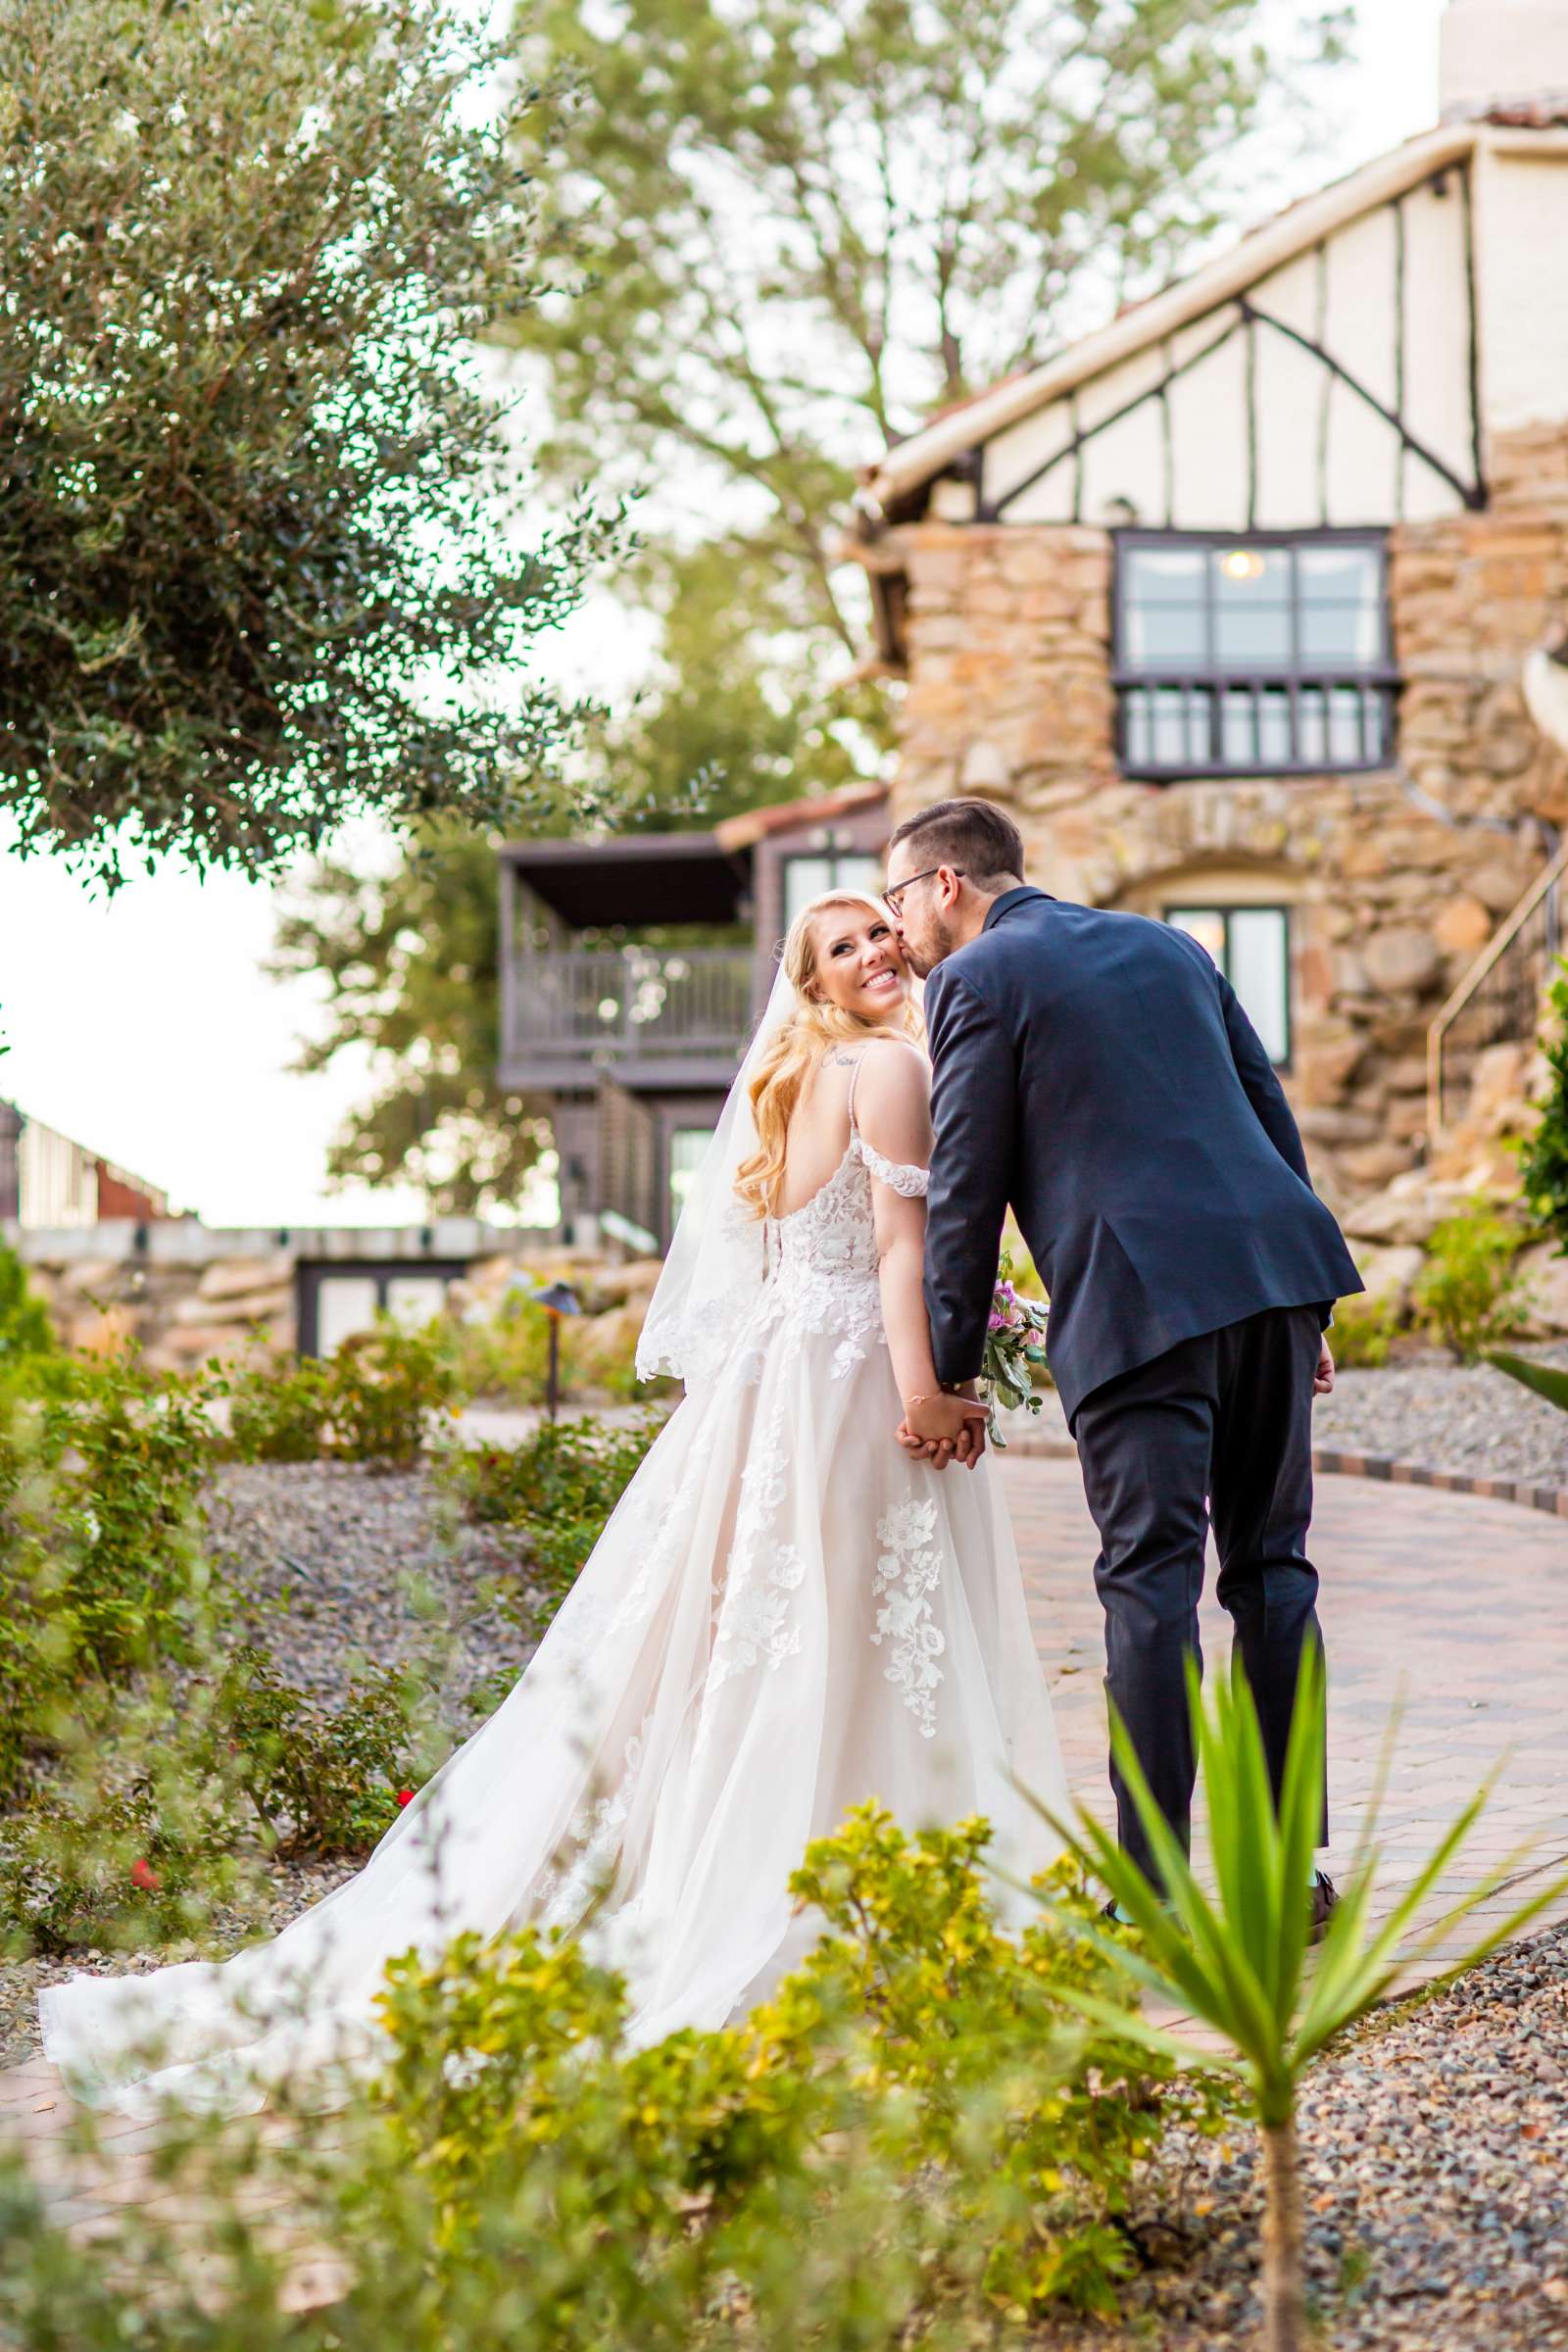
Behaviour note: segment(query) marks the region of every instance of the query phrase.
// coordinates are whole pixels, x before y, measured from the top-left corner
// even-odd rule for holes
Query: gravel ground
[[[1402,1460],[1437,1469],[1568,1487],[1568,1417],[1491,1366],[1459,1367],[1444,1354],[1434,1353],[1377,1370],[1348,1370],[1340,1373],[1334,1392],[1314,1405],[1314,1441],[1318,1445]],[[1568,1368],[1568,1343],[1523,1349],[1542,1363]]]
[[[1301,2133],[1310,2301],[1323,2329],[1319,2341],[1346,2352],[1560,2352],[1568,2340],[1568,1926],[1503,1952],[1442,1994],[1373,2021],[1359,2038],[1313,2070],[1302,2097]],[[1128,2328],[1112,2331],[1052,2328],[1038,2337],[1041,2348],[1154,2344],[1163,2352],[1208,2352],[1256,2344],[1262,2316],[1257,2284],[1259,2204],[1254,2136],[1248,2130],[1229,2144],[1197,2142],[1189,2151],[1182,2209],[1161,2217],[1190,2234],[1173,2264],[1170,2237],[1145,2232],[1159,2259],[1131,2291]]]
[[[461,1519],[425,1470],[387,1473],[324,1464],[225,1466],[207,1496],[211,1550],[222,1558],[247,1603],[235,1639],[256,1639],[273,1652],[286,1679],[326,1700],[341,1698],[357,1664],[393,1664],[428,1642],[432,1620],[416,1605],[410,1589],[423,1588],[434,1605],[434,1622],[460,1626],[451,1666],[452,1713],[461,1731],[469,1727],[466,1698],[486,1676],[519,1672],[534,1645],[521,1629],[480,1605],[482,1584],[514,1564],[514,1550],[502,1531],[475,1527]],[[195,1954],[195,1945],[131,1956],[89,1950],[68,1961],[0,1961],[0,2069],[37,2054],[36,1990],[79,1968],[109,1972],[149,1968]],[[212,1949],[220,1951],[275,1930],[354,1872],[355,1863],[295,1858],[270,1862],[265,1890],[255,1901],[214,1909]]]

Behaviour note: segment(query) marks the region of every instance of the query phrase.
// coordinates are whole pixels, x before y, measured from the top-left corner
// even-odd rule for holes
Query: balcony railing
[[[528,950],[514,959],[507,1011],[505,1046],[509,1058],[609,1066],[735,1054],[751,1026],[752,956],[745,948],[715,948],[661,953],[628,947],[618,952]]]

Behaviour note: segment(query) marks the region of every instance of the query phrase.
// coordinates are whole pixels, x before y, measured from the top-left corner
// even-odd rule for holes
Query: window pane
[[[1212,550],[1211,559],[1216,613],[1216,660],[1223,668],[1260,664],[1273,667],[1286,666],[1291,659],[1291,557],[1287,550],[1248,546]]]
[[[880,898],[882,878],[882,862],[877,857],[866,854],[840,854],[832,859],[832,882],[830,887],[857,891],[874,898]]]
[[[1204,614],[1205,553],[1201,548],[1161,549],[1129,549],[1122,562],[1124,636],[1123,657],[1129,666],[1141,668],[1189,669],[1203,666],[1207,659]]]
[[[1159,767],[1180,768],[1194,763],[1194,754],[1189,750],[1188,701],[1206,703],[1206,697],[1188,697],[1182,690],[1160,688],[1152,692],[1152,764]],[[1198,762],[1206,765],[1206,756]]]
[[[1334,688],[1329,695],[1329,728],[1328,757],[1332,764],[1351,764],[1359,762],[1362,757],[1361,738],[1362,692],[1353,687]]]
[[[1321,603],[1369,605],[1376,606],[1379,596],[1381,568],[1377,550],[1366,545],[1348,546],[1322,545],[1301,547],[1298,552],[1299,590],[1303,607]]]
[[[1383,653],[1381,568],[1376,550],[1368,547],[1302,547],[1298,556],[1301,613],[1301,660],[1304,666],[1346,663],[1362,666],[1378,662]]]
[[[1264,766],[1287,766],[1294,763],[1295,755],[1291,737],[1290,698],[1286,692],[1279,690],[1264,690],[1259,697],[1259,759]]]
[[[386,1308],[391,1318],[405,1329],[421,1329],[443,1312],[447,1292],[447,1281],[440,1275],[401,1275],[390,1278],[387,1288]]]
[[[1226,925],[1224,913],[1220,909],[1185,907],[1167,909],[1165,919],[1171,926],[1181,929],[1200,942],[1219,968],[1224,970],[1226,951]]]
[[[1255,763],[1253,697],[1250,689],[1232,689],[1225,692],[1222,702],[1222,759],[1225,765],[1231,767],[1250,767]]]
[[[1298,701],[1298,759],[1300,765],[1324,764],[1327,758],[1327,721],[1325,696],[1321,687],[1301,687]]]
[[[1129,667],[1183,672],[1207,667],[1207,654],[1202,607],[1196,603],[1190,607],[1142,605],[1127,608],[1124,656]]]
[[[377,1284],[374,1275],[334,1274],[322,1278],[318,1291],[318,1346],[320,1355],[330,1355],[346,1340],[374,1326],[377,1306]]]
[[[682,1127],[674,1130],[670,1138],[668,1187],[672,1214],[678,1217],[684,1205],[713,1132],[710,1127]]]
[[[795,856],[784,861],[784,921],[786,930],[807,904],[832,886],[832,859],[825,856]]]
[[[1152,747],[1151,706],[1151,696],[1144,689],[1134,689],[1126,696],[1125,716],[1125,757],[1128,766],[1142,770],[1151,764]]]
[[[1300,658],[1303,668],[1371,667],[1379,662],[1381,655],[1380,615],[1374,606],[1326,605],[1302,609],[1300,619]]]
[[[1229,980],[1272,1060],[1283,1063],[1289,1053],[1289,945],[1288,918],[1284,909],[1237,907],[1229,912]]]

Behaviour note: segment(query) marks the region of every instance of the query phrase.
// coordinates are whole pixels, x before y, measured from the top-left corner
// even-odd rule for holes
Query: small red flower
[[[416,1792],[412,1789],[405,1788],[396,1791],[396,1801],[400,1808],[407,1806],[413,1799]]]
[[[145,1858],[138,1858],[132,1863],[130,1875],[132,1882],[138,1888],[147,1891],[156,1891],[162,1884],[159,1875]]]

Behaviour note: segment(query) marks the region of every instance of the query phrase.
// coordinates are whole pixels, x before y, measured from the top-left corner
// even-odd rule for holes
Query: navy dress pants
[[[1095,1579],[1105,1616],[1108,1691],[1162,1812],[1186,1843],[1196,1770],[1184,1677],[1188,1655],[1201,1663],[1198,1615],[1207,1529],[1211,1524],[1218,1565],[1217,1596],[1233,1620],[1236,1649],[1255,1701],[1276,1794],[1281,1783],[1300,1660],[1307,1642],[1320,1642],[1315,1606],[1318,1578],[1305,1550],[1312,1504],[1311,1408],[1321,1331],[1316,1307],[1274,1307],[1191,1340],[1102,1385],[1083,1400],[1073,1423],[1087,1494],[1102,1544]],[[1112,1764],[1121,1844],[1157,1880],[1136,1811]]]

